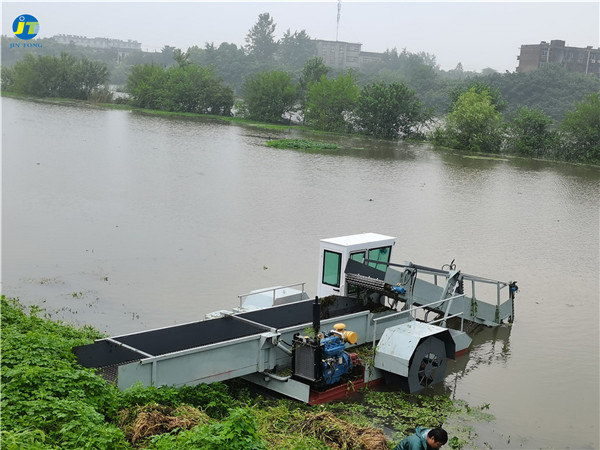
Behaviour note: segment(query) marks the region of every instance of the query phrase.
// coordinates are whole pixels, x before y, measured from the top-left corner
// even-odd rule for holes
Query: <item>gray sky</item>
[[[520,46],[558,39],[566,41],[566,46],[585,47],[589,45],[598,48],[600,39],[600,1],[574,2],[462,2],[342,1],[340,22],[337,30],[337,0],[327,0],[308,2],[255,2],[251,1],[233,2],[30,2],[2,1],[2,34],[12,36],[12,23],[19,14],[32,14],[40,23],[39,39],[61,34],[137,40],[144,50],[159,51],[167,44],[184,50],[193,45],[203,46],[206,42],[244,44],[246,35],[261,13],[269,12],[276,25],[275,36],[278,40],[288,28],[293,31],[305,30],[312,38],[334,40],[356,42],[362,43],[363,51],[381,52],[394,47],[412,52],[426,52],[434,55],[443,70],[453,69],[460,61],[465,70],[476,71],[489,67],[502,72],[515,70]]]

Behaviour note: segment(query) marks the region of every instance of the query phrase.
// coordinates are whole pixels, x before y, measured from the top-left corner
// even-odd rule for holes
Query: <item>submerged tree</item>
[[[507,128],[509,139],[508,146],[508,150],[520,155],[538,157],[549,155],[552,153],[556,145],[556,132],[552,130],[553,120],[541,111],[533,108],[523,107],[519,109],[517,116],[510,121]]]
[[[413,90],[409,89],[406,85],[399,83],[374,83],[365,86],[361,89],[358,99],[355,122],[361,133],[380,138],[387,138],[408,137],[418,132],[418,126],[431,118],[430,114],[425,109]]]
[[[14,92],[41,97],[48,97],[69,98],[86,100],[91,98],[94,92],[104,88],[109,79],[109,71],[107,66],[104,62],[90,60],[85,57],[77,57],[64,52],[57,56],[45,56],[28,53],[9,70],[7,74],[3,74],[3,89]]]
[[[595,93],[587,96],[580,102],[576,105],[574,110],[567,112],[565,119],[561,125],[561,129],[563,132],[564,143],[565,149],[563,157],[567,159],[588,162],[600,162],[600,93]]]
[[[230,115],[233,104],[233,89],[223,83],[212,68],[198,66],[194,64],[188,63],[181,66],[175,66],[165,69],[157,65],[144,65],[134,66],[127,81],[126,88],[131,96],[131,102],[136,106],[144,108],[181,112],[222,115]]]
[[[304,110],[304,116],[307,123],[317,129],[325,131],[345,131],[348,127],[347,117],[354,110],[358,97],[359,89],[351,72],[339,75],[336,79],[328,79],[323,75],[319,81],[309,83],[308,90],[307,101]]]
[[[249,118],[272,123],[279,123],[283,121],[284,114],[293,111],[296,95],[296,90],[289,73],[281,71],[269,71],[259,73],[249,78],[244,84],[242,89],[244,94],[245,106]]]
[[[445,126],[437,128],[433,135],[433,141],[437,144],[456,149],[483,152],[491,152],[495,153],[501,150],[503,137],[502,132],[503,123],[501,114],[495,108],[492,95],[486,90],[479,92],[475,86],[461,94],[454,103],[453,109],[446,117]]]
[[[144,64],[131,67],[131,71],[126,83],[125,90],[130,96],[131,103],[135,106],[151,109],[162,109],[161,99],[163,94],[161,92],[166,81],[166,74],[163,68],[155,64]]]

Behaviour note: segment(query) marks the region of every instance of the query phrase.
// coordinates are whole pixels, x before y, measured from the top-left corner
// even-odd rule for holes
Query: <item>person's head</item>
[[[444,429],[440,428],[432,428],[428,433],[426,439],[427,445],[429,448],[438,449],[448,442],[448,437],[447,433]]]

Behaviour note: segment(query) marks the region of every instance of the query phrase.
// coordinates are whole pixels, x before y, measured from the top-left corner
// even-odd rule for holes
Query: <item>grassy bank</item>
[[[77,106],[121,110],[127,110],[142,114],[164,117],[185,118],[201,120],[214,120],[224,122],[235,123],[268,130],[287,130],[292,127],[298,129],[304,129],[309,130],[309,128],[301,125],[281,125],[265,123],[243,118],[226,116],[203,114],[180,112],[175,112],[160,110],[153,110],[140,108],[123,103],[102,103],[89,101],[64,98],[46,98],[34,97],[13,92],[1,91],[2,97],[14,98],[42,103],[61,104],[71,106]]]
[[[335,448],[356,449],[388,449],[418,426],[438,426],[456,418],[463,424],[482,419],[481,408],[471,408],[460,402],[453,402],[446,396],[417,396],[394,392],[365,391],[361,403],[343,402],[313,407],[282,398],[265,397],[241,381],[180,388],[149,388],[138,386],[122,392],[89,369],[79,367],[71,351],[72,346],[90,343],[101,335],[91,327],[77,328],[45,318],[44,311],[34,307],[28,311],[16,300],[2,298],[2,351],[1,368],[2,448],[7,450],[38,449],[123,449],[135,448],[156,449],[324,449]],[[472,430],[462,424],[461,429],[450,429],[450,448],[460,448],[470,442]]]
[[[265,123],[243,118],[180,112],[172,112],[161,110],[152,110],[134,107],[126,104],[114,103],[102,103],[62,98],[43,98],[31,97],[15,93],[2,91],[2,96],[43,103],[58,104],[73,106],[122,110],[126,110],[145,115],[163,117],[184,118],[193,120],[210,121],[219,121],[225,123],[234,123],[240,125],[266,130],[277,131],[288,131],[292,128],[300,130],[304,130],[325,135],[334,135],[339,133],[318,132],[302,125],[280,125]],[[340,148],[336,145],[307,139],[280,139],[266,141],[267,145],[275,148],[284,149],[291,149],[309,151],[329,150]]]

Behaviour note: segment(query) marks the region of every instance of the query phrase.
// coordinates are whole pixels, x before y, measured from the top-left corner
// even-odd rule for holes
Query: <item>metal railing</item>
[[[265,293],[272,292],[273,305],[275,303],[276,297],[276,291],[288,288],[297,287],[301,287],[301,297],[305,292],[305,282],[300,283],[296,283],[288,285],[275,287],[240,295],[238,295],[239,303],[240,307],[242,307],[243,299],[251,295],[261,294]]]
[[[374,324],[373,329],[373,339],[372,344],[374,349],[377,338],[377,328],[378,322],[382,322],[407,314],[411,314],[412,320],[416,320],[416,312],[420,310],[425,310],[429,307],[435,305],[440,305],[446,302],[449,302],[448,308],[446,308],[446,312],[442,318],[433,320],[426,323],[433,324],[439,322],[443,322],[443,327],[445,327],[446,320],[455,317],[461,317],[461,322],[460,331],[463,331],[464,323],[464,318],[463,318],[465,303],[465,294],[460,294],[455,296],[447,298],[443,300],[438,300],[424,305],[414,306],[410,308],[399,311],[399,312],[373,319]],[[451,305],[454,300],[459,298],[462,299],[462,312],[452,315],[448,315]]]
[[[484,301],[476,298],[476,283],[489,284],[496,285],[496,307],[498,308],[506,301],[511,299],[509,291],[508,298],[502,301],[501,296],[502,289],[510,286],[511,282],[505,282],[463,273],[462,277],[464,281],[471,281],[471,295],[473,300]],[[438,282],[438,277],[442,277],[445,283],[451,275],[450,271],[443,269],[439,269],[420,265],[410,264],[411,265],[391,263],[379,262],[391,267],[414,269],[417,277],[420,274],[429,275],[433,275],[433,285],[442,287]],[[367,259],[366,262],[375,262],[377,261]]]

